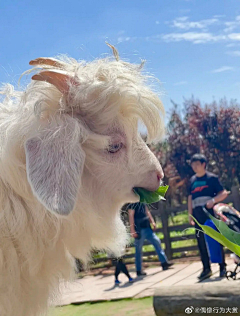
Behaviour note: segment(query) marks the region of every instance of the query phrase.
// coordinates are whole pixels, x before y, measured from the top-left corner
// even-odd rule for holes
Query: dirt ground
[[[108,266],[110,267],[91,269],[79,273],[79,277],[83,277],[87,275],[97,276],[98,275],[111,275],[114,273],[114,269],[116,269],[112,266]],[[194,257],[188,257],[173,259],[172,261],[175,263],[188,263],[196,261],[200,260],[199,259],[198,255]],[[156,267],[160,265],[160,264],[161,263],[153,261],[155,262],[143,262],[143,267],[144,269],[152,267]],[[135,264],[127,264],[128,269],[131,273],[131,271],[135,271]]]

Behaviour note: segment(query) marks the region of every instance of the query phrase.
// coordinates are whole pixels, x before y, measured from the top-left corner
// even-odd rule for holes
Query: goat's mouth
[[[167,191],[169,186],[160,186],[157,190],[153,191],[149,191],[149,190],[139,187],[135,187],[134,186],[133,191],[139,198],[141,203],[152,204],[150,203],[155,203],[161,200],[165,200],[165,198],[164,197]]]

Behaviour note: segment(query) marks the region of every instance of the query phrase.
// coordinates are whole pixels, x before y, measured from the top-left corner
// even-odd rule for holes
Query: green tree
[[[167,138],[165,143],[156,145],[153,149],[160,161],[163,162],[163,169],[170,168],[174,174],[174,176],[178,175],[182,179],[189,178],[193,173],[189,161],[192,155],[199,152],[204,153],[207,157],[209,162],[208,169],[213,172],[219,175],[220,179],[225,187],[229,189],[234,185],[238,185],[240,178],[240,105],[234,100],[229,102],[225,99],[207,104],[203,104],[198,100],[192,99],[185,100],[181,111],[179,106],[174,103],[167,128]]]

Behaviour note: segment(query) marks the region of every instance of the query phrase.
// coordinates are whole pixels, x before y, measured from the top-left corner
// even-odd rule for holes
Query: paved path
[[[56,305],[67,305],[73,303],[80,303],[101,301],[108,300],[113,300],[127,298],[138,298],[152,296],[156,288],[168,286],[185,285],[197,284],[195,285],[198,286],[198,281],[197,277],[200,273],[202,269],[202,265],[200,261],[196,262],[180,264],[175,264],[171,269],[164,271],[159,267],[146,269],[147,275],[146,277],[140,278],[131,273],[135,279],[134,283],[129,284],[126,275],[120,274],[119,279],[122,282],[119,287],[114,285],[114,276],[105,276],[101,275],[97,276],[87,276],[70,283],[64,284],[61,285],[61,296]],[[218,277],[219,271],[219,267],[217,264],[212,265],[213,276],[209,279],[202,282],[225,282],[238,282],[240,281],[229,281],[226,279],[221,279]],[[229,258],[228,261],[228,270],[233,270],[235,266]]]

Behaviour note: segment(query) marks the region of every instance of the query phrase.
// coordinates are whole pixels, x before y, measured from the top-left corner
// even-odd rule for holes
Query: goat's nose
[[[159,170],[155,173],[157,173],[157,178],[158,182],[162,181],[160,180],[164,178],[164,174],[162,170],[160,172]]]
[[[164,176],[164,174],[161,168],[162,167],[160,167],[152,170],[147,173],[146,176],[144,184],[139,184],[139,186],[144,188],[150,191],[154,191],[158,189],[161,182],[161,180]]]
[[[152,174],[151,190],[154,191],[158,189],[162,179],[163,179],[164,175],[163,171],[160,169],[153,171]]]

